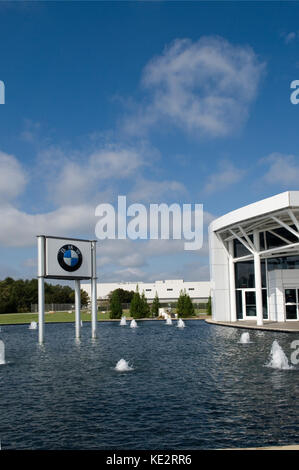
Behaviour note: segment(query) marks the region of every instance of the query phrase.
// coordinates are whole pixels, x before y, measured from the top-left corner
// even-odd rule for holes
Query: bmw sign
[[[63,245],[59,250],[57,256],[57,258],[58,262],[62,269],[69,272],[73,272],[80,268],[80,267],[82,263],[82,254],[79,248],[78,249],[75,245],[69,244],[65,245]]]
[[[75,296],[75,326],[76,338],[80,337],[80,315],[81,299],[80,284],[81,280],[86,279],[91,280],[91,326],[92,338],[96,338],[97,322],[97,288],[96,265],[96,240],[85,240],[74,238],[57,237],[42,235],[38,235],[38,273],[39,335],[39,343],[42,344],[44,340],[45,308],[45,294],[44,279],[55,279],[74,280]]]
[[[45,239],[45,258],[44,275],[49,278],[76,279],[90,279],[92,276],[92,246],[91,241],[85,240],[61,238],[47,236]]]

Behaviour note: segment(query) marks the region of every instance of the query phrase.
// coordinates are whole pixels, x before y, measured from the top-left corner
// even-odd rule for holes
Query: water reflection
[[[3,336],[8,357],[13,360],[11,367],[0,368],[1,392],[1,410],[0,435],[6,435],[6,449],[170,449],[194,449],[259,446],[277,443],[286,444],[297,440],[299,426],[298,391],[298,370],[280,370],[265,367],[274,338],[273,332],[266,332],[262,338],[254,331],[249,332],[252,342],[249,347],[239,344],[240,330],[209,325],[202,321],[189,321],[183,333],[176,328],[165,328],[163,322],[151,321],[141,322],[136,335],[128,328],[119,328],[119,322],[98,324],[98,339],[90,339],[90,328],[84,328],[79,342],[74,341],[73,325],[46,325],[46,345],[36,345],[36,336],[28,334],[27,326],[6,327]],[[293,335],[275,333],[275,338],[285,353],[289,350]],[[114,369],[121,357],[134,369],[127,373],[119,373]]]

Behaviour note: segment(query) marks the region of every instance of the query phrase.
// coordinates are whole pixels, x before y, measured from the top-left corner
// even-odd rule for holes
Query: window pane
[[[268,261],[268,271],[271,271],[275,269],[298,269],[299,267],[299,255],[294,255],[296,256],[290,256],[273,258],[269,258]]]
[[[263,310],[263,318],[266,319],[268,318],[268,314],[267,301],[267,291],[266,289],[262,289],[262,294]]]
[[[242,291],[240,290],[236,290],[236,305],[237,315],[237,319],[243,319],[242,304]]]
[[[256,306],[248,305],[246,307],[246,314],[247,318],[249,316],[255,317],[256,315]]]
[[[246,310],[246,316],[256,316],[256,297],[255,292],[245,292]]]
[[[235,277],[236,287],[239,288],[253,288],[255,287],[254,278],[254,265],[253,261],[243,261],[245,262],[241,262],[235,263]]]
[[[267,282],[266,269],[266,265],[265,260],[261,260],[261,270],[262,286],[263,288],[267,287]]]
[[[285,302],[288,303],[296,303],[296,289],[286,289],[285,292]]]
[[[286,305],[286,319],[291,320],[296,320],[297,318],[297,306],[295,305]]]
[[[249,291],[251,292],[245,292],[246,301],[246,305],[255,305],[256,301],[255,296],[255,292],[251,291],[253,292]]]
[[[239,240],[235,239],[234,240],[234,257],[239,257],[247,255],[251,254],[250,253],[247,249]],[[247,243],[245,239],[244,241]]]
[[[260,232],[259,234],[260,248],[262,250],[266,249],[265,248],[264,232]]]
[[[286,242],[278,237],[272,234],[273,233],[266,232],[266,237],[267,247],[268,249],[283,246],[287,245],[286,244]],[[296,242],[298,240],[297,237],[290,232],[286,229],[282,227],[273,230],[274,233],[276,233],[281,236],[288,240],[292,243]],[[295,229],[294,225],[291,226],[291,228]]]

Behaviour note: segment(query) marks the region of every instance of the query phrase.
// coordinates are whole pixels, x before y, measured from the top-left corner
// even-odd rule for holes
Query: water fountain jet
[[[5,363],[5,346],[3,341],[1,339],[0,342],[0,365],[6,364]]]
[[[240,339],[239,343],[243,344],[247,344],[250,343],[250,336],[248,332],[243,332]]]
[[[138,326],[137,325],[137,321],[136,323],[135,319],[132,319],[131,323],[130,324],[130,328],[137,328]]]
[[[36,330],[37,328],[37,323],[38,322],[32,321],[29,326],[29,329],[32,330]]]
[[[185,326],[185,324],[183,320],[179,318],[177,323],[177,327],[180,328],[184,328]]]
[[[172,320],[170,316],[169,315],[166,319],[166,324],[168,325],[172,325]]]
[[[292,369],[294,367],[289,365],[287,357],[277,341],[275,339],[272,344],[271,350],[270,353],[270,360],[268,364],[265,365],[268,367],[287,370]]]
[[[133,367],[130,366],[128,362],[124,359],[120,359],[117,363],[115,367],[115,371],[116,370],[120,372],[130,371],[133,370]]]
[[[126,326],[126,318],[124,315],[122,318],[121,316],[120,325],[121,326]]]

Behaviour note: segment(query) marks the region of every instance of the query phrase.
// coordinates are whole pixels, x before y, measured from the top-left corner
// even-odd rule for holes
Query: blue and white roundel
[[[73,250],[67,250],[64,254],[63,259],[66,264],[71,267],[76,266],[79,260],[79,257],[77,253]]]
[[[63,245],[59,250],[57,255],[57,259],[60,266],[66,271],[71,272],[75,271],[80,268],[80,267],[82,263],[82,254],[79,248],[78,248],[74,245]]]

